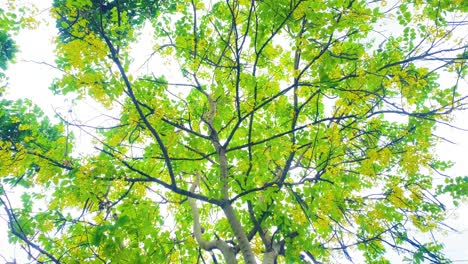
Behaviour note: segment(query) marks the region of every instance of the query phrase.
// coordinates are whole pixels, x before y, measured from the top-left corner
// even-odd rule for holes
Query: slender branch
[[[171,184],[174,188],[177,185],[172,165],[172,162],[169,156],[167,149],[164,144],[159,134],[155,129],[150,123],[140,106],[137,99],[135,95],[131,84],[121,63],[118,57],[117,52],[109,38],[101,31],[101,34],[105,41],[111,53],[111,57],[114,62],[117,66],[127,89],[128,94],[134,105],[140,117],[143,121],[145,125],[150,131],[156,140],[162,152],[171,180]]]
[[[9,221],[10,230],[12,233],[14,235],[20,239],[28,245],[42,254],[48,257],[52,262],[57,264],[61,263],[59,260],[50,253],[42,248],[37,244],[30,240],[22,231],[20,232],[16,229],[16,225],[20,226],[19,225],[13,212],[11,208],[11,205],[7,196],[4,194],[5,197],[7,201],[3,200],[0,196],[0,203],[3,204],[4,209],[8,217]],[[7,202],[10,204],[10,209],[7,205]],[[0,188],[4,189],[1,185]]]

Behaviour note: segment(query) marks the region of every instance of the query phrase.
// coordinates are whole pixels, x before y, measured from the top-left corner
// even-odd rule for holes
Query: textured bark
[[[244,260],[246,264],[256,264],[255,256],[251,248],[249,241],[239,220],[233,209],[232,205],[228,203],[222,207],[223,210],[234,233],[237,239],[242,255],[243,253]]]
[[[222,185],[221,194],[221,198],[225,203],[221,206],[230,225],[239,244],[239,247],[246,264],[256,264],[256,260],[252,250],[251,246],[242,226],[232,206],[229,202],[229,185],[228,162],[225,148],[220,144],[218,133],[213,125],[213,120],[217,110],[217,105],[211,96],[202,90],[200,90],[208,99],[210,107],[209,111],[204,115],[205,123],[209,126],[210,132],[210,139],[219,157],[220,179]]]
[[[251,246],[242,226],[232,206],[228,201],[229,197],[228,189],[229,191],[228,180],[228,167],[226,154],[224,149],[220,145],[214,147],[218,147],[217,150],[219,155],[220,169],[220,175],[223,186],[222,189],[222,194],[223,198],[226,202],[226,204],[222,206],[224,212],[239,244],[239,247],[244,258],[245,264],[252,264],[256,263],[255,256],[252,251]]]
[[[272,237],[267,228],[263,229],[261,233],[262,235],[262,239],[267,249],[267,253],[264,253],[263,260],[262,264],[274,264],[279,253],[280,249],[280,244],[276,242],[274,242]]]
[[[193,225],[193,230],[194,236],[197,242],[201,248],[205,250],[210,251],[214,249],[218,249],[222,252],[225,262],[229,264],[237,264],[237,260],[234,251],[225,241],[219,240],[214,240],[206,241],[202,236],[201,225],[199,219],[199,214],[195,199],[189,197],[188,199],[191,207],[194,224]],[[199,181],[199,175],[196,179],[189,190],[193,193],[198,185]]]
[[[274,264],[276,257],[277,257],[277,253],[273,251],[268,252],[264,253],[263,260],[262,264]]]

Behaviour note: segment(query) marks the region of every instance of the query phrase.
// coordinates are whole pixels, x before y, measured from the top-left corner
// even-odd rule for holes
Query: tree
[[[451,164],[433,149],[444,138],[433,133],[438,126],[449,125],[454,112],[465,108],[466,102],[467,39],[459,36],[466,28],[467,1],[398,1],[390,5],[382,1],[340,0],[315,1],[295,0],[183,1],[55,0],[51,12],[57,21],[56,62],[64,75],[51,86],[53,91],[77,99],[91,98],[115,115],[111,125],[95,125],[73,122],[58,112],[59,123],[52,122],[30,103],[3,100],[0,115],[0,172],[4,185],[25,186],[22,208],[12,208],[7,191],[2,191],[0,202],[8,216],[11,242],[21,244],[36,261],[60,263],[80,262],[171,263],[227,262],[268,263],[328,262],[337,254],[350,260],[361,254],[367,262],[389,263],[385,252],[394,251],[411,262],[449,263],[443,252],[443,245],[434,239],[417,238],[419,234],[434,231],[441,227],[446,216],[440,196],[447,193],[456,204],[468,194],[468,178],[451,176],[444,183],[436,181]],[[145,74],[133,68],[131,53],[139,34],[152,34],[154,48],[146,63],[150,69]],[[94,151],[85,156],[73,155],[73,126],[92,135]],[[164,67],[170,67],[177,77],[165,76],[158,73]],[[33,210],[35,204],[47,205],[43,211]]]

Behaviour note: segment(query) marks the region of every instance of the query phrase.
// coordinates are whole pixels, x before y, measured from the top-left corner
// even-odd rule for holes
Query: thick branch
[[[208,241],[203,238],[202,235],[201,227],[199,219],[199,214],[195,199],[190,197],[188,198],[192,213],[194,223],[193,226],[193,230],[194,236],[200,247],[205,250],[210,251],[214,249],[219,249],[222,253],[225,259],[226,263],[231,264],[237,264],[237,260],[234,251],[225,241],[219,240],[214,240]],[[190,192],[194,193],[195,190],[199,183],[200,177],[198,174],[195,181],[190,188]]]
[[[251,248],[249,241],[239,220],[231,204],[227,202],[222,208],[229,223],[238,241],[240,249],[243,255],[246,264],[256,264],[255,256]]]

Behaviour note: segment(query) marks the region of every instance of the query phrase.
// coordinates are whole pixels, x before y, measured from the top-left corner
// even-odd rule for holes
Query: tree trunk
[[[263,260],[262,264],[274,264],[275,262],[276,256],[277,258],[277,253],[275,251],[272,251],[264,253]]]
[[[256,260],[251,248],[250,244],[239,220],[235,213],[233,208],[231,204],[228,203],[222,207],[223,210],[234,233],[236,237],[239,244],[240,250],[243,255],[245,263],[248,264],[256,264]]]

